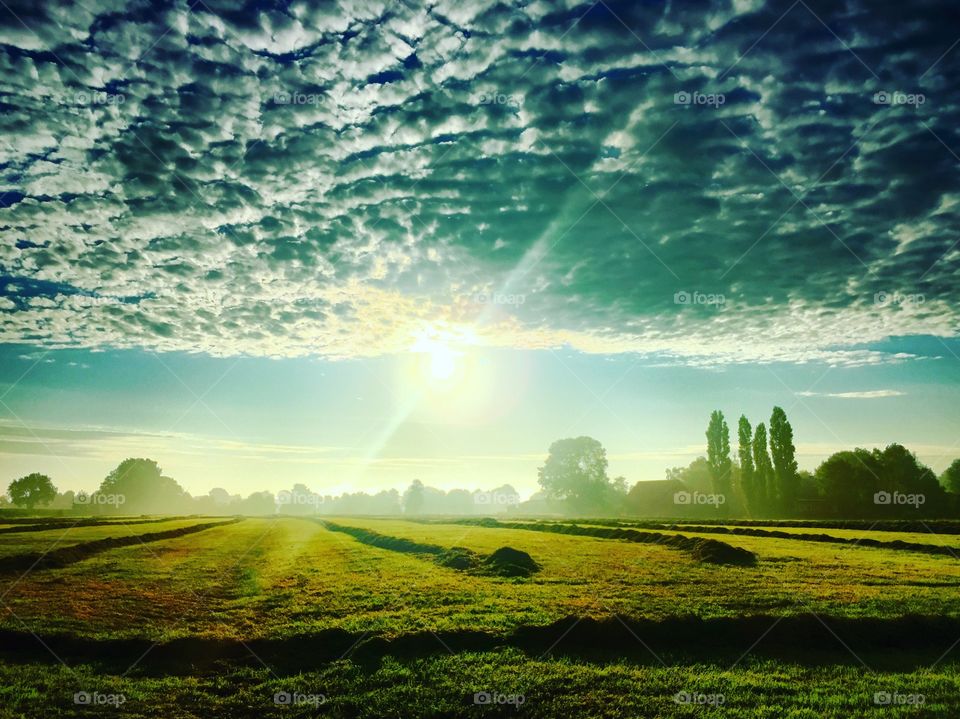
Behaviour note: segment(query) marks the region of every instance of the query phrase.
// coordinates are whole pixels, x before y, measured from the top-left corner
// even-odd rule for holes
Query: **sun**
[[[459,384],[466,378],[469,361],[468,346],[473,343],[472,334],[463,328],[456,328],[440,326],[428,326],[415,334],[409,350],[415,358],[416,370],[421,382],[434,390],[448,390]]]

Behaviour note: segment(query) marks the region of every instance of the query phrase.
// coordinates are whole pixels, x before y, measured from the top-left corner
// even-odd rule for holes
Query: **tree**
[[[601,513],[612,509],[615,490],[607,474],[608,463],[605,450],[600,442],[587,436],[557,440],[550,446],[547,461],[538,471],[538,482],[549,499],[564,502],[571,511],[579,513]]]
[[[730,451],[729,428],[721,411],[715,410],[711,415],[709,424],[706,432],[707,444],[707,460],[710,467],[714,493],[728,495],[730,486],[730,474],[731,466]]]
[[[119,464],[102,482],[98,494],[102,504],[114,507],[122,507],[123,511],[131,514],[146,513],[173,513],[186,510],[190,497],[174,479],[163,475],[160,467],[154,460],[143,458],[128,458]]]
[[[36,505],[51,503],[57,496],[57,490],[48,476],[38,473],[32,473],[9,483],[8,493],[13,504],[19,507],[25,507],[29,510],[33,510]]]
[[[753,512],[757,510],[757,495],[754,477],[754,463],[752,451],[752,430],[749,420],[742,414],[738,423],[738,454],[740,465],[740,481],[748,508]]]
[[[403,508],[404,514],[411,515],[416,515],[422,513],[424,502],[424,484],[418,479],[414,479],[406,491],[403,496]]]
[[[770,421],[770,449],[772,460],[779,507],[781,512],[792,513],[796,511],[797,487],[797,463],[795,457],[795,447],[793,441],[793,430],[782,407],[774,406]]]
[[[945,491],[938,481],[934,472],[918,461],[916,455],[901,445],[895,443],[886,447],[882,452],[876,449],[872,452],[880,468],[880,489],[892,493],[898,492],[905,495],[923,496],[922,504],[914,508],[929,514],[938,513],[946,504]]]
[[[941,476],[940,481],[943,487],[949,492],[955,494],[960,494],[960,459],[957,459],[947,468]]]
[[[775,495],[772,484],[773,473],[771,460],[768,451],[766,425],[761,422],[756,426],[752,444],[754,475],[754,484],[758,510],[767,512],[774,501]]]
[[[268,491],[260,491],[253,493],[239,503],[239,513],[246,515],[272,515],[276,513],[276,500],[274,494]]]
[[[872,452],[859,448],[852,451],[841,451],[830,456],[815,470],[815,476],[820,492],[836,515],[842,517],[853,517],[868,516],[875,513],[874,495],[878,487],[879,466]]]

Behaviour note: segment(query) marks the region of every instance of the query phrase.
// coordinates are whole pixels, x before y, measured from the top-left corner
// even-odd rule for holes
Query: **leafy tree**
[[[960,494],[960,459],[957,459],[947,468],[941,476],[940,481],[943,487],[949,492],[956,494]]]
[[[873,514],[875,510],[874,495],[878,487],[879,466],[876,457],[869,451],[859,448],[852,451],[844,451],[833,454],[816,469],[815,476],[819,490],[838,517],[855,517]]]
[[[707,460],[710,467],[713,483],[714,493],[729,495],[731,466],[729,428],[721,411],[715,410],[711,415],[709,424],[706,432],[707,444]]]
[[[557,440],[550,446],[547,461],[538,471],[538,480],[548,499],[563,501],[571,511],[582,513],[597,513],[610,509],[615,489],[607,475],[608,463],[605,450],[600,442],[587,436]]]
[[[123,511],[130,514],[147,513],[172,513],[185,510],[190,498],[184,489],[173,479],[163,475],[160,467],[154,460],[143,458],[128,458],[123,461],[103,480],[97,494],[107,498],[122,497],[122,501],[112,506],[122,507]]]
[[[770,423],[770,450],[772,457],[774,476],[777,492],[779,508],[782,512],[791,513],[796,511],[797,488],[797,463],[795,457],[795,447],[793,441],[793,431],[783,409],[779,407],[773,407]]]
[[[742,414],[738,423],[738,454],[740,465],[740,481],[748,508],[752,511],[757,511],[757,494],[754,473],[754,461],[752,451],[752,430],[749,420]]]
[[[934,472],[918,461],[916,455],[901,445],[894,443],[885,448],[882,452],[875,449],[873,453],[880,467],[880,488],[889,492],[900,492],[904,494],[923,496],[923,505],[917,508],[926,513],[935,513],[945,505],[946,498],[945,491],[938,481]]]
[[[411,515],[416,515],[421,513],[423,509],[425,492],[423,483],[418,479],[414,479],[406,491],[403,496],[403,508],[404,514]]]
[[[761,421],[755,429],[752,445],[754,476],[754,484],[758,507],[760,511],[769,511],[770,507],[774,501],[775,493],[772,484],[773,474],[772,463],[768,451],[766,426]]]
[[[710,467],[706,459],[700,455],[686,467],[678,467],[666,470],[666,481],[681,482],[685,491],[708,493],[713,492],[713,482]]]
[[[38,473],[32,473],[10,483],[7,491],[14,506],[25,507],[29,510],[33,510],[36,505],[51,503],[57,496],[57,490],[48,476]]]
[[[268,491],[260,491],[253,493],[248,497],[239,503],[239,513],[246,515],[255,515],[259,516],[276,514],[276,500],[274,494]]]

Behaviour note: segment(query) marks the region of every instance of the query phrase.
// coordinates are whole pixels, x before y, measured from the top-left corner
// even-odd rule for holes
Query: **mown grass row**
[[[80,543],[44,552],[29,552],[0,558],[0,572],[36,569],[61,568],[84,560],[103,552],[119,548],[176,538],[210,529],[240,522],[242,518],[235,518],[225,521],[207,522],[163,531],[120,537],[112,537]]]
[[[655,528],[667,525],[684,525],[688,524],[711,525],[734,525],[746,527],[772,527],[819,529],[834,529],[891,532],[910,532],[928,534],[960,535],[960,520],[950,519],[926,519],[922,520],[902,519],[805,520],[747,519],[734,517],[724,518],[697,518],[633,519],[614,519],[607,518],[577,518],[576,521],[595,525],[636,527],[641,528]],[[537,520],[567,522],[572,520]]]
[[[16,523],[11,526],[0,527],[0,534],[36,532],[87,527],[119,525],[129,525],[152,524],[192,518],[188,516],[164,516],[157,518],[139,518],[126,520],[120,519],[113,519],[93,518],[73,520],[63,520],[47,521],[36,523]]]
[[[713,539],[688,537],[681,534],[667,534],[612,527],[585,526],[574,524],[565,524],[538,522],[506,522],[490,519],[462,520],[457,523],[470,524],[477,524],[484,527],[493,528],[520,529],[644,543],[651,543],[688,552],[695,560],[713,564],[744,566],[752,566],[756,564],[757,558],[754,552]]]
[[[787,532],[749,527],[733,527],[709,525],[697,525],[685,524],[681,526],[664,524],[654,527],[660,529],[706,534],[720,534],[797,540],[906,551],[918,552],[926,554],[957,557],[958,549],[950,546],[910,542],[899,540],[878,540],[866,537],[860,538],[839,537],[821,533],[816,534],[796,532]]]
[[[501,547],[489,555],[483,556],[465,547],[457,547],[445,548],[439,545],[417,542],[404,538],[381,534],[373,530],[355,527],[351,527],[328,521],[322,521],[323,525],[331,530],[345,533],[366,544],[391,551],[431,555],[436,563],[446,568],[476,573],[512,577],[523,577],[528,576],[540,570],[540,566],[526,553],[509,547]]]

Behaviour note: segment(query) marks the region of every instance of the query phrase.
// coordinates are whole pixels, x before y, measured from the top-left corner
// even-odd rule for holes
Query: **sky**
[[[491,488],[507,482],[529,495],[551,441],[586,434],[605,443],[612,473],[633,482],[654,479],[704,453],[706,421],[714,408],[758,423],[780,404],[792,421],[804,470],[838,449],[903,442],[939,473],[960,453],[960,222],[960,46],[951,3],[769,2],[363,2],[4,2],[0,19],[0,484],[32,471],[48,472],[61,489],[92,489],[126,456],[150,456],[194,495],[218,486],[243,494],[302,482],[324,493],[403,487],[416,477],[437,487]]]

